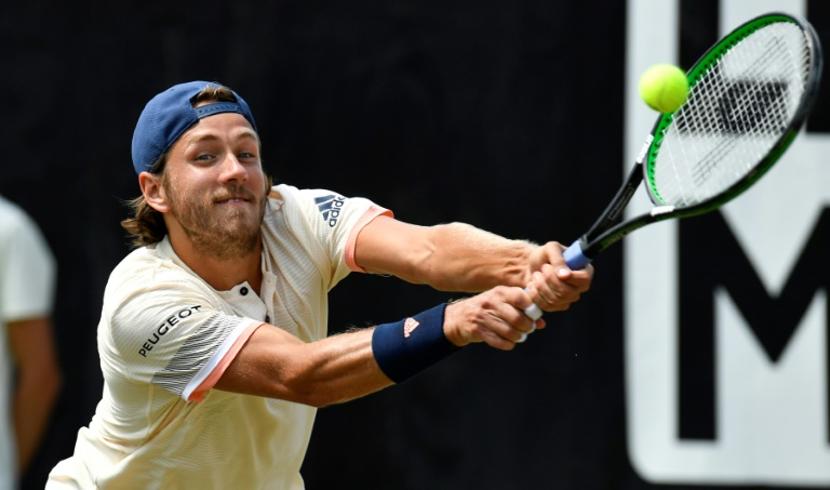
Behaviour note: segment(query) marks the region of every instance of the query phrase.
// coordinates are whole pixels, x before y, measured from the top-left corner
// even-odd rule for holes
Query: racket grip
[[[568,267],[573,270],[581,270],[591,263],[591,259],[583,254],[582,245],[581,246],[582,240],[578,240],[573,243],[564,251],[563,256]]]
[[[542,310],[541,310],[535,303],[524,309],[525,315],[535,321],[541,318],[543,314]]]

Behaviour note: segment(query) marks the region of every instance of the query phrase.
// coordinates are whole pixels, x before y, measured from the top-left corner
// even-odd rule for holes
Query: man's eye
[[[207,161],[211,160],[214,156],[211,154],[206,153],[202,153],[202,154],[197,155],[196,160],[203,161]]]
[[[240,152],[238,156],[238,158],[245,159],[251,159],[256,157],[254,153],[250,152]]]

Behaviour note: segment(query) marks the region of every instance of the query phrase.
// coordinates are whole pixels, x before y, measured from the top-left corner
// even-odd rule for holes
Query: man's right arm
[[[305,343],[282,329],[264,323],[251,335],[222,375],[214,387],[222,390],[287,400],[319,407],[346,401],[372,393],[394,384],[378,363],[372,346],[373,328],[336,335],[315,342]],[[521,311],[531,304],[529,296],[519,287],[498,287],[473,297],[447,305],[442,328],[446,340],[459,347],[480,341],[500,350],[512,350],[533,328],[532,322]]]
[[[387,216],[379,216],[364,227],[357,237],[355,247],[355,263],[369,273],[392,275],[416,284],[426,284],[439,290],[450,291],[479,292],[498,285],[527,287],[538,306],[546,311],[564,311],[589,288],[593,273],[592,267],[577,271],[568,269],[563,257],[564,247],[553,241],[540,246],[521,240],[511,240],[464,223],[451,223],[425,227],[406,223]]]

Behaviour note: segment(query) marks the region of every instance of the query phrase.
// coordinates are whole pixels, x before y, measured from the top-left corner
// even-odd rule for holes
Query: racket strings
[[[756,83],[747,90],[737,90],[738,97],[730,102],[733,111],[738,107],[753,104],[753,100],[764,99],[760,102],[775,105],[770,112],[782,117],[755,118],[750,120],[751,111],[738,111],[738,119],[733,122],[736,127],[744,130],[747,136],[760,136],[780,133],[786,129],[786,108],[783,95],[787,89],[786,85],[779,82]],[[711,151],[694,166],[693,172],[694,182],[698,187],[702,186],[717,164],[739,141],[735,138],[724,138]],[[784,44],[777,37],[769,40],[769,45],[761,57],[762,62],[752,64],[753,70],[745,75],[750,79],[760,79],[769,66],[778,63],[786,63],[790,58],[786,53]],[[720,87],[722,92],[734,91],[735,85],[731,87]],[[747,171],[751,169],[751,160],[747,160],[747,166],[740,170]],[[779,126],[773,127],[777,121]],[[725,110],[724,106],[719,109]]]
[[[720,77],[707,77],[717,84],[716,90],[727,95],[731,92],[737,93],[737,97],[729,101],[730,108],[723,107],[723,101],[718,109],[731,112],[724,120],[731,121],[732,129],[742,130],[745,136],[755,137],[780,133],[786,129],[785,119],[786,109],[782,97],[766,93],[770,88],[786,90],[786,86],[776,82],[764,82],[751,85],[744,90],[742,82],[734,83],[727,88]],[[696,188],[701,189],[720,161],[738,145],[739,139],[726,137],[721,139],[716,145],[693,166],[692,177]],[[747,79],[761,79],[763,74],[772,65],[789,60],[784,45],[776,38],[772,38],[763,54],[758,58],[762,62],[751,64],[752,69],[744,75]],[[754,112],[737,110],[737,119],[734,118],[736,109],[749,105],[758,105],[752,101],[762,99],[761,103],[774,104],[770,112],[783,117],[749,118]],[[751,155],[745,160],[746,166],[734,169],[739,177],[752,168],[752,156],[759,158],[764,155]],[[777,121],[779,127],[773,127]]]
[[[718,104],[717,108],[704,107],[705,111],[689,111],[698,114],[704,114],[704,117],[693,118],[692,131],[706,130],[712,123],[719,124],[718,130],[727,136],[716,139],[716,143],[700,158],[692,166],[692,202],[698,201],[709,196],[704,185],[720,162],[740,144],[740,138],[731,137],[733,133],[739,133],[746,137],[755,137],[776,134],[776,128],[772,127],[778,119],[778,132],[783,131],[786,126],[780,122],[784,118],[768,117],[758,117],[757,111],[740,109],[766,103],[771,114],[781,114],[782,110],[786,110],[782,102],[783,98],[779,96],[770,97],[768,93],[769,87],[783,87],[781,83],[764,81],[760,83],[747,81],[760,80],[771,65],[776,65],[786,61],[788,57],[783,43],[777,38],[767,39],[767,47],[750,64],[744,59],[734,62],[751,67],[741,75],[741,81],[725,83],[721,68],[726,61],[723,56],[714,69],[706,74],[701,99],[707,101],[716,100]],[[752,154],[745,158],[741,158],[745,166],[732,168],[733,172],[725,177],[739,177],[752,168],[752,163],[764,155]],[[739,54],[751,53],[749,49],[736,49],[732,53],[737,59]],[[777,103],[777,107],[769,107],[771,98],[773,104]],[[709,98],[714,94],[718,95],[716,99]],[[683,128],[681,115],[681,123],[676,127]],[[677,180],[681,185],[684,180]],[[676,179],[679,174],[675,171]]]
[[[764,83],[735,82],[725,85],[720,70],[714,70],[706,78],[711,92],[725,94],[718,98],[718,113],[710,109],[707,114],[719,114],[725,127],[719,128],[728,132],[742,132],[751,135],[770,134],[769,124],[763,124],[773,121],[773,118],[750,118],[754,113],[750,110],[739,110],[743,106],[754,105],[753,101],[771,85]],[[702,158],[693,167],[693,181],[699,188],[703,185],[719,161],[736,146],[739,140],[735,138],[721,138],[719,142]],[[769,66],[783,60],[786,55],[783,44],[777,38],[768,39],[768,45],[761,55],[756,58],[761,62],[750,63],[751,70],[744,73],[742,79],[759,80]],[[742,51],[734,51],[735,55],[748,52],[746,49]],[[769,97],[764,97],[764,102],[769,103]],[[781,84],[772,85],[780,88]],[[740,63],[747,64],[742,59]],[[758,126],[759,121],[763,126]],[[779,96],[777,100],[782,100]]]
[[[783,131],[785,125],[781,124],[782,118],[759,118],[756,111],[751,110],[752,106],[776,104],[778,108],[766,107],[773,113],[786,109],[780,88],[785,85],[778,83],[761,83],[733,82],[726,86],[721,83],[723,81],[722,70],[718,69],[708,73],[703,87],[721,94],[716,112],[708,108],[708,112],[692,111],[697,114],[705,113],[707,117],[697,118],[692,125],[692,131],[698,131],[715,121],[720,121],[723,126],[718,129],[730,136],[734,133],[741,133],[745,136],[774,135],[776,131]],[[692,182],[691,191],[697,190],[692,197],[693,201],[701,200],[699,196],[708,196],[703,186],[719,163],[736,148],[741,140],[733,137],[721,137],[692,168]],[[741,76],[743,80],[758,80],[771,64],[779,64],[787,59],[783,44],[776,38],[768,39],[766,48],[753,64],[742,60],[735,62],[752,67]],[[742,168],[738,167],[733,169],[738,178],[752,168],[752,163],[763,155],[751,154],[748,159],[742,159],[746,165]],[[746,53],[751,50],[744,49],[731,54]],[[750,110],[740,110],[744,107],[750,107]],[[676,128],[684,128],[681,123]],[[676,180],[679,174],[675,169]],[[773,127],[777,121],[778,128]],[[724,66],[718,63],[717,68]]]
[[[653,164],[653,192],[661,203],[684,207],[699,203],[727,190],[755,168],[787,129],[804,91],[811,58],[808,40],[799,27],[789,23],[777,23],[762,28],[737,43],[719,56],[693,86],[688,100],[673,116],[672,122],[665,131],[659,154]]]

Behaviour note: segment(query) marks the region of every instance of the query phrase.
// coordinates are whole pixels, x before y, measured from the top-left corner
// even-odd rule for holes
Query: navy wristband
[[[372,337],[372,348],[374,357],[384,374],[394,382],[399,383],[460,349],[446,338],[443,331],[444,315],[446,304],[442,304],[403,320],[392,323],[382,324],[375,327]]]

